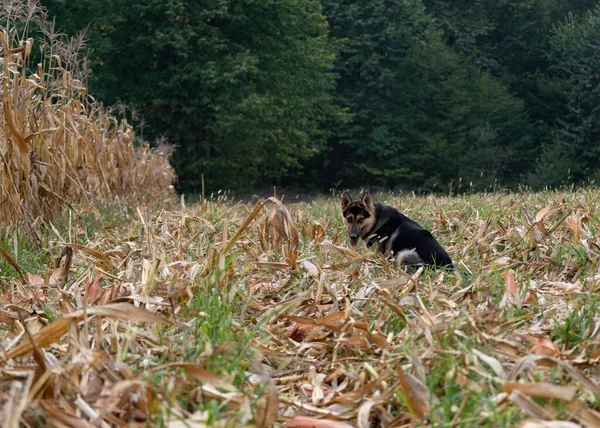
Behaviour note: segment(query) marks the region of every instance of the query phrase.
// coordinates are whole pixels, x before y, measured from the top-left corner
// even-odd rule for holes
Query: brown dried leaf
[[[39,348],[44,348],[56,342],[61,339],[63,335],[67,332],[69,325],[73,320],[73,318],[68,316],[65,316],[58,318],[51,323],[45,326],[31,337],[31,340],[35,341],[35,342]],[[27,338],[14,348],[6,353],[1,357],[1,361],[5,361],[14,358],[33,352],[33,345]]]
[[[39,286],[44,284],[44,279],[36,275],[32,274],[28,272],[27,275],[27,277],[29,285],[34,286]]]
[[[548,420],[552,419],[550,415],[541,407],[530,399],[530,398],[523,394],[519,390],[515,390],[509,394],[509,400],[513,402],[519,406],[523,412],[531,417],[543,420]]]
[[[126,321],[144,322],[151,323],[169,323],[169,321],[159,315],[135,306],[131,304],[122,302],[123,303],[113,303],[103,306],[91,307],[87,309],[87,314],[114,318]],[[66,316],[77,318],[82,318],[85,312],[82,309]]]
[[[368,399],[363,402],[359,408],[357,416],[357,424],[359,428],[367,428],[371,426],[370,421],[370,415],[373,407],[381,404],[382,400]]]
[[[424,419],[429,413],[429,406],[428,402],[424,400],[420,393],[413,387],[414,382],[411,384],[400,364],[396,363],[396,371],[400,380],[400,387],[407,406],[410,412],[420,421]]]
[[[543,220],[550,211],[552,207],[552,206],[549,205],[540,210],[537,214],[535,218],[535,223],[539,223],[543,221]]]
[[[75,428],[82,427],[86,427],[93,428],[94,426],[84,419],[73,415],[71,415],[62,410],[57,408],[50,403],[45,401],[40,401],[40,407],[53,419],[66,426]]]
[[[95,303],[100,297],[102,289],[101,290],[100,282],[103,277],[102,273],[97,275],[93,280],[91,278],[85,286],[83,291],[86,293],[91,304]]]
[[[533,383],[528,383],[508,382],[503,385],[503,391],[509,393],[515,390],[517,390],[526,395],[544,398],[557,399],[570,402],[574,399],[577,392],[577,387],[573,386],[561,386],[543,382]]]
[[[511,270],[506,272],[503,276],[505,280],[505,293],[501,303],[499,307],[504,307],[508,304],[514,305],[518,303],[518,295],[519,287],[514,277],[514,272]]]
[[[353,428],[353,426],[343,422],[325,419],[320,419],[304,416],[295,416],[294,418],[286,423],[286,427],[291,428]]]
[[[536,355],[541,355],[556,356],[560,354],[559,348],[550,340],[543,337],[539,337],[528,335],[525,337],[533,344],[532,353]]]
[[[72,248],[72,249],[80,251],[93,257],[97,259],[105,269],[109,269],[110,270],[114,268],[111,261],[101,252],[83,245],[73,243],[71,244],[67,244],[67,246]]]
[[[331,240],[325,240],[318,245],[324,248],[346,256],[350,258],[355,259],[360,258],[359,253],[352,249],[345,247],[337,246],[332,244]]]
[[[127,303],[116,303],[103,306],[87,308],[87,312],[83,310],[76,311],[58,318],[51,323],[45,326],[31,337],[40,348],[44,348],[58,341],[66,333],[71,322],[81,320],[86,312],[89,317],[93,315],[111,317],[127,321],[131,321],[155,323],[168,323],[168,321],[162,317]],[[5,354],[1,359],[3,361],[21,356],[33,352],[33,345],[28,340],[22,342],[17,346]]]
[[[572,413],[573,418],[585,425],[589,427],[600,427],[600,412],[590,409],[584,404],[580,400],[576,400],[567,405],[567,410]]]
[[[263,393],[256,403],[255,415],[255,420],[259,428],[260,427],[271,427],[277,420],[279,402],[277,389],[268,373],[263,368],[263,372],[261,375],[261,382],[263,386]]]
[[[505,379],[506,377],[504,370],[501,363],[495,358],[491,357],[476,349],[473,349],[472,352],[478,357],[484,361],[492,368],[496,375],[502,379]]]
[[[201,382],[210,384],[216,387],[224,389],[231,392],[238,392],[238,390],[235,386],[230,383],[225,381],[219,376],[202,368],[196,364],[190,363],[171,363],[162,367],[172,367],[181,368],[185,370],[191,377]]]
[[[525,419],[518,427],[525,428],[580,428],[580,425],[572,422],[564,421],[546,421],[534,419]]]
[[[320,278],[320,272],[318,267],[314,264],[306,260],[302,261],[302,265],[315,280],[319,280]]]

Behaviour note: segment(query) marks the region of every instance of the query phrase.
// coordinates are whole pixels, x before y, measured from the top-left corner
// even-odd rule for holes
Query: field
[[[341,219],[338,196],[297,203],[271,198],[252,204],[233,203],[225,196],[189,206],[172,200],[143,206],[105,205],[99,210],[83,205],[73,207],[44,231],[39,249],[20,230],[0,240],[1,400],[6,426],[206,426],[290,426],[294,427],[395,426],[600,426],[600,327],[598,284],[600,192],[592,189],[569,192],[472,195],[457,197],[422,197],[376,194],[374,199],[392,204],[433,232],[457,264],[458,273],[420,270],[410,275],[361,245],[356,252],[350,248]]]

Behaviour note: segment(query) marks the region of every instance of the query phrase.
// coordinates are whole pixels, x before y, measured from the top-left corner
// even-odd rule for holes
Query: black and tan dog
[[[364,192],[360,200],[354,201],[346,191],[342,197],[343,220],[348,229],[351,246],[356,247],[360,238],[366,241],[369,247],[378,244],[378,250],[385,255],[393,255],[399,263],[413,267],[421,265],[440,267],[454,268],[452,260],[430,232],[424,229],[418,224],[392,207],[377,203],[373,203],[369,192]]]

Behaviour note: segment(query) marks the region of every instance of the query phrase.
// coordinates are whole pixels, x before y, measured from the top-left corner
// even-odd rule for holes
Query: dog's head
[[[375,216],[375,209],[371,197],[368,192],[364,192],[359,200],[354,201],[347,191],[342,195],[342,202],[343,220],[348,229],[351,245],[356,248],[359,238],[364,238],[374,226],[376,221]]]

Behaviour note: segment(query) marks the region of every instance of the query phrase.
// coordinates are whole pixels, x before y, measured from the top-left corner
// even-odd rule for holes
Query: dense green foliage
[[[228,187],[240,191],[274,184],[314,190],[343,186],[452,190],[485,189],[495,185],[531,184],[538,187],[582,182],[599,177],[597,103],[600,68],[598,46],[600,11],[592,0],[451,0],[207,0],[200,2],[145,0],[124,1],[48,0],[42,2],[61,30],[73,35],[85,28],[89,47],[91,93],[107,104],[136,106],[125,111],[146,139],[165,136],[176,148],[175,162],[181,191],[198,192],[204,174],[208,191]]]
[[[599,8],[580,17],[571,16],[568,20],[554,30],[550,42],[550,48],[547,53],[549,71],[545,81],[549,108],[556,119],[546,125],[548,137],[537,170],[536,179],[541,183],[557,185],[572,181],[581,182],[588,180],[599,181],[600,175],[600,92],[600,12]]]
[[[214,0],[198,2],[150,0],[114,0],[99,2],[55,0],[47,2],[51,12],[62,18],[75,15],[82,25],[91,20],[88,32],[93,55],[91,88],[107,103],[123,102],[137,106],[149,131],[155,135],[164,135],[177,147],[175,162],[182,190],[199,190],[201,173],[212,186],[243,188],[295,175],[302,162],[323,150],[327,133],[325,123],[334,121],[337,114],[332,101],[334,78],[331,68],[334,53],[327,40],[327,26],[318,0],[288,0],[284,1],[244,0],[240,1]]]
[[[532,161],[530,131],[521,102],[509,94],[504,87],[444,45],[437,29],[419,2],[380,0],[359,3],[353,0],[325,0],[324,4],[333,29],[332,36],[344,42],[335,67],[341,74],[338,84],[339,100],[356,116],[340,141],[344,161],[340,169],[348,184],[359,186],[363,183],[378,184],[389,187],[399,183],[412,188],[422,186],[431,188],[462,179],[483,186],[493,184],[495,178],[514,185],[518,177],[513,174]]]

